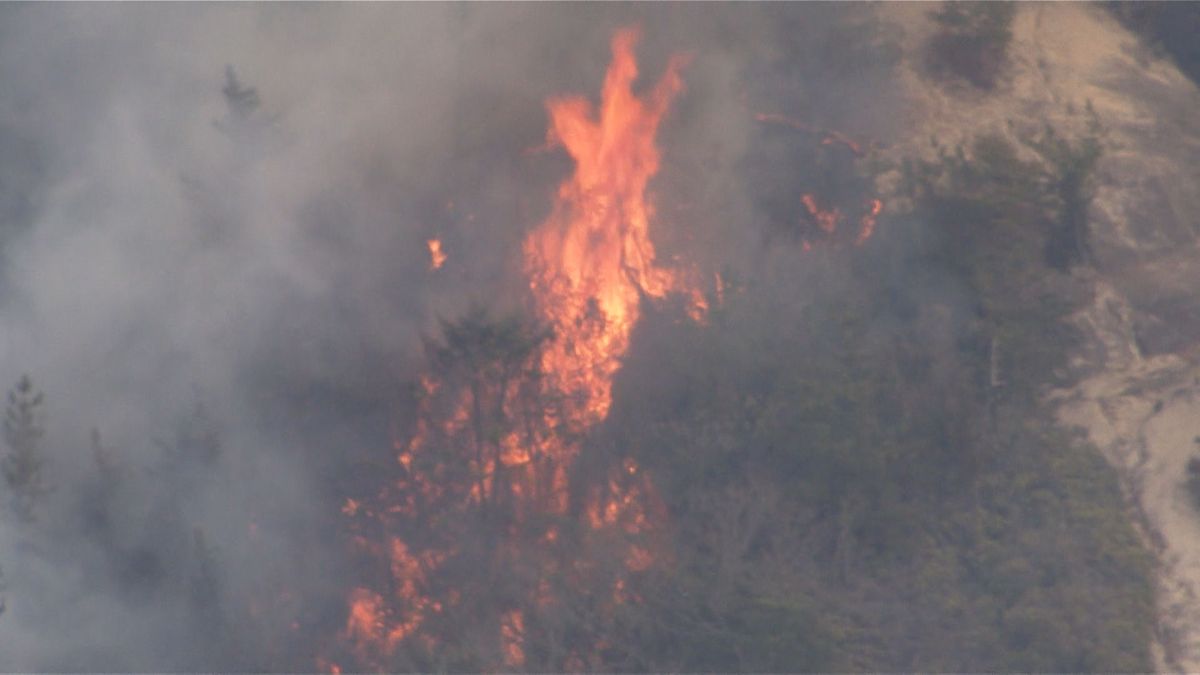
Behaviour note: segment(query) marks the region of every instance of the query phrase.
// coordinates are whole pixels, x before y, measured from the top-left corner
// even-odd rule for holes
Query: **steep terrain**
[[[1103,154],[1096,169],[1097,187],[1089,214],[1091,262],[1073,273],[1092,288],[1092,303],[1073,317],[1087,340],[1070,364],[1079,384],[1046,394],[1063,425],[1082,428],[1120,474],[1133,516],[1160,562],[1156,664],[1162,670],[1200,670],[1200,518],[1184,486],[1186,462],[1200,450],[1200,350],[1200,252],[1196,239],[1200,219],[1200,97],[1197,87],[1168,62],[1155,57],[1098,6],[1055,4],[1022,5],[1014,18],[1009,70],[993,92],[947,87],[922,74],[918,55],[932,30],[925,5],[890,6],[885,9],[904,29],[908,65],[901,69],[908,95],[905,139],[888,152],[931,155],[931,139],[950,147],[987,132],[1014,138],[1049,123],[1064,135],[1081,133],[1091,110],[1100,123]]]
[[[533,10],[500,4],[462,8],[392,4],[303,9],[0,7],[0,389],[18,380],[0,415],[0,671],[1101,672],[1200,669],[1200,517],[1183,479],[1200,446],[1197,220],[1197,88],[1097,5],[974,4],[575,5]]]

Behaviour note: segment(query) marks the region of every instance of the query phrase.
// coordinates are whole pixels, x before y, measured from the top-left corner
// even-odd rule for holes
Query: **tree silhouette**
[[[3,424],[3,437],[6,447],[6,453],[0,460],[0,471],[10,492],[11,505],[18,518],[26,523],[34,520],[35,507],[39,499],[50,491],[44,480],[43,471],[45,460],[40,446],[44,431],[40,424],[41,408],[43,401],[43,394],[36,391],[29,375],[23,375],[8,395],[8,403]]]

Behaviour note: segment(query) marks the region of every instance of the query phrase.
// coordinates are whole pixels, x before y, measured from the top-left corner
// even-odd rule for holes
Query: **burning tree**
[[[619,605],[636,599],[627,586],[628,575],[644,572],[656,559],[646,541],[659,510],[651,481],[633,459],[608,452],[595,482],[592,463],[582,471],[578,462],[589,430],[606,418],[611,405],[613,376],[619,369],[644,298],[661,298],[672,292],[690,295],[692,317],[702,317],[706,302],[684,274],[658,266],[648,230],[652,213],[644,192],[659,166],[656,129],[682,87],[680,58],[672,59],[661,81],[643,98],[634,95],[636,31],[622,30],[612,38],[613,57],[598,110],[582,97],[554,98],[547,103],[551,121],[548,140],[565,148],[576,162],[576,171],[561,184],[550,216],[525,239],[525,265],[535,320],[491,319],[478,308],[456,322],[442,322],[442,339],[425,341],[430,370],[422,379],[414,434],[397,445],[398,476],[376,501],[347,500],[343,512],[355,520],[360,547],[377,563],[373,581],[354,590],[342,639],[345,654],[361,667],[388,669],[519,668],[583,669],[600,667]]]
[[[524,665],[526,617],[552,603],[549,579],[567,570],[569,539],[579,543],[567,513],[567,463],[552,450],[567,442],[571,432],[556,421],[565,419],[562,398],[545,388],[538,357],[551,337],[549,330],[516,316],[495,319],[476,307],[457,321],[441,321],[441,337],[425,339],[429,372],[421,378],[416,431],[407,443],[398,443],[400,473],[374,506],[348,499],[343,511],[354,519],[360,533],[357,540],[375,563],[375,582],[354,591],[344,636],[357,663],[378,668],[477,668]]]

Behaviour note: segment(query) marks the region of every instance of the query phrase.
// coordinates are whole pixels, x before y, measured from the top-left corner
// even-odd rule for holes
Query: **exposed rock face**
[[[993,92],[951,91],[921,74],[918,57],[933,25],[925,18],[930,6],[901,4],[882,8],[905,30],[906,65],[899,69],[909,95],[903,137],[889,152],[929,155],[931,137],[948,147],[985,133],[1015,134],[1050,124],[1067,137],[1082,132],[1089,103],[1102,124],[1104,153],[1097,170],[1098,184],[1090,215],[1092,268],[1076,272],[1094,291],[1091,305],[1074,317],[1089,339],[1071,366],[1084,376],[1077,387],[1047,395],[1063,424],[1082,428],[1121,474],[1132,516],[1161,561],[1158,595],[1160,622],[1155,653],[1159,669],[1200,671],[1200,516],[1184,486],[1187,459],[1200,453],[1200,248],[1200,91],[1171,64],[1153,56],[1098,6],[1074,4],[1022,4],[1015,17],[1008,75]]]

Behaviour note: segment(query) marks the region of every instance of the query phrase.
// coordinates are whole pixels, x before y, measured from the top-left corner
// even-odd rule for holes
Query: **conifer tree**
[[[8,403],[3,422],[4,455],[0,459],[0,470],[10,495],[12,508],[19,519],[26,522],[32,521],[37,503],[41,497],[49,492],[43,473],[45,461],[40,443],[44,433],[40,420],[44,394],[36,391],[29,375],[23,375],[8,395]]]

